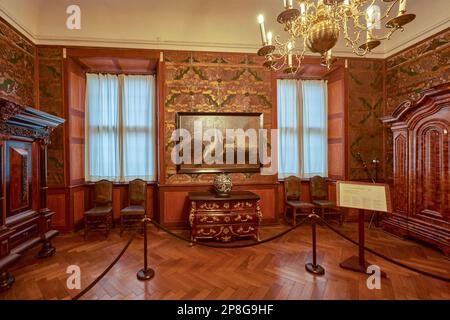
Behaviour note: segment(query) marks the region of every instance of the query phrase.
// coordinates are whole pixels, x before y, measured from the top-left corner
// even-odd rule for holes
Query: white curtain
[[[301,81],[303,108],[303,124],[303,153],[302,157],[303,161],[303,177],[308,178],[318,175],[324,177],[328,177],[328,168],[327,164],[328,160],[327,149],[328,149],[327,108],[327,81],[315,80],[313,81]]]
[[[117,76],[107,75],[87,74],[86,109],[86,175],[86,180],[93,181],[104,179],[116,180],[120,176],[119,145],[119,82]]]
[[[130,181],[136,178],[141,178],[148,181],[155,181],[155,163],[156,159],[155,148],[155,143],[156,139],[155,132],[155,81],[153,76],[126,76],[123,80],[123,165],[124,177],[126,181]]]
[[[86,117],[86,181],[97,181],[103,179],[114,181],[124,182],[139,178],[149,181],[155,180],[155,114],[155,81],[153,76],[136,76],[87,74]]]
[[[279,131],[278,136],[278,167],[279,165],[278,174],[281,179],[291,175],[307,178],[317,175],[325,177],[328,175],[327,166],[328,159],[327,150],[328,139],[327,128],[327,85],[326,81],[317,81],[277,80],[278,96],[278,127]]]
[[[278,122],[278,172],[279,178],[284,178],[292,175],[296,176],[300,176],[300,147],[299,131],[300,109],[298,105],[297,84],[297,80],[277,80],[278,96],[278,108],[277,112]]]

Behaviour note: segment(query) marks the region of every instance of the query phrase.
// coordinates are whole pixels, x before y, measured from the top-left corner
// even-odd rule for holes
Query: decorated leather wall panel
[[[0,17],[0,97],[4,98],[19,104],[34,107],[35,105],[35,96],[34,92],[35,82],[35,46],[25,37],[16,31],[11,27]]]
[[[449,81],[450,75],[450,28],[446,31],[431,38],[387,59],[387,107],[386,111],[389,116],[399,104],[408,99],[417,100],[420,96],[420,92],[424,90],[445,82]]]
[[[383,127],[379,118],[383,115],[384,99],[383,95],[384,81],[384,64],[383,60],[351,59],[348,60],[348,113],[349,165],[349,178],[352,180],[366,180],[368,177],[364,170],[363,165],[358,160],[358,152],[368,164],[374,159],[383,159]],[[384,176],[380,165],[379,177]],[[370,165],[372,177],[375,175]]]
[[[164,123],[164,137],[159,140],[164,142],[165,150],[162,161],[165,165],[164,176],[167,184],[208,184],[212,182],[215,174],[177,174],[176,166],[171,162],[171,153],[174,143],[170,140],[172,133],[176,128],[176,112],[259,112],[263,113],[265,129],[272,129],[272,89],[271,72],[263,68],[261,60],[255,55],[248,54],[184,52],[166,52],[165,57],[165,83],[164,92],[165,100]],[[232,173],[233,183],[271,183],[275,181],[275,176],[263,176],[258,173]]]
[[[64,118],[63,78],[63,63],[62,48],[56,47],[38,47],[39,67],[39,99],[42,111]],[[66,124],[57,128],[52,135],[52,142],[48,149],[48,185],[52,187],[64,185],[64,128],[68,125]]]

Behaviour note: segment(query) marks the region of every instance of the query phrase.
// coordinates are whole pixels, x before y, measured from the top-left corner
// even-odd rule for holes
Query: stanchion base
[[[150,268],[146,270],[145,269],[141,269],[137,274],[137,278],[142,281],[146,281],[152,279],[155,275],[155,271],[152,269]]]
[[[15,281],[15,279],[12,275],[7,272],[2,272],[4,273],[0,274],[0,292],[3,292],[9,290]]]
[[[361,265],[359,261],[359,257],[355,256],[353,256],[340,263],[340,267],[344,269],[350,270],[356,272],[367,274],[367,268],[372,264],[366,261],[365,261],[364,265]],[[385,272],[381,271],[381,277],[383,278],[387,278],[387,274]]]
[[[324,275],[325,273],[325,271],[323,267],[319,265],[314,265],[311,263],[309,263],[305,265],[305,269],[310,273],[317,275]]]

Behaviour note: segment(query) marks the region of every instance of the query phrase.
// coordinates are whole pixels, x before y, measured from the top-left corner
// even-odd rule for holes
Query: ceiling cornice
[[[10,14],[4,6],[0,5],[0,16],[3,18],[36,45],[82,46],[110,47],[119,48],[136,48],[162,50],[181,50],[204,51],[218,51],[248,53],[255,53],[260,48],[253,44],[223,43],[201,42],[165,41],[145,40],[137,40],[89,37],[63,37],[36,34],[23,23]],[[425,39],[434,35],[450,27],[450,17],[443,20],[407,39],[385,52],[374,52],[366,57],[370,58],[386,59]],[[344,50],[334,49],[333,54],[338,57],[357,57],[349,50]]]
[[[0,4],[0,16],[7,22],[11,25],[18,31],[36,45],[36,41],[37,35],[28,28],[25,25],[25,24],[17,19],[11,14],[9,12],[5,7]]]
[[[450,18],[447,18],[420,32],[392,48],[384,53],[384,58],[388,58],[414,45],[441,32],[449,28],[450,28]]]

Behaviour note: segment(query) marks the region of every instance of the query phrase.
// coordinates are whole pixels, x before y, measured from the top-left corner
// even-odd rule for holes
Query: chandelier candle
[[[264,47],[267,43],[267,40],[266,35],[264,21],[264,16],[260,14],[258,17],[258,21],[260,25],[260,28],[262,43]]]
[[[273,36],[272,32],[268,32],[267,35],[267,39],[268,45],[272,45],[272,42]]]
[[[290,9],[293,8],[293,0],[283,0],[284,4],[284,8],[286,9]]]
[[[292,51],[293,47],[291,42],[289,42],[288,45],[288,67],[291,68],[292,68],[293,65],[292,60]]]
[[[367,10],[367,26],[368,30],[367,31],[367,39],[368,41],[372,39],[371,32],[375,25],[375,16],[374,11],[372,6],[370,6]]]
[[[399,11],[399,15],[401,15],[405,13],[406,12],[406,8],[407,0],[400,0]]]

